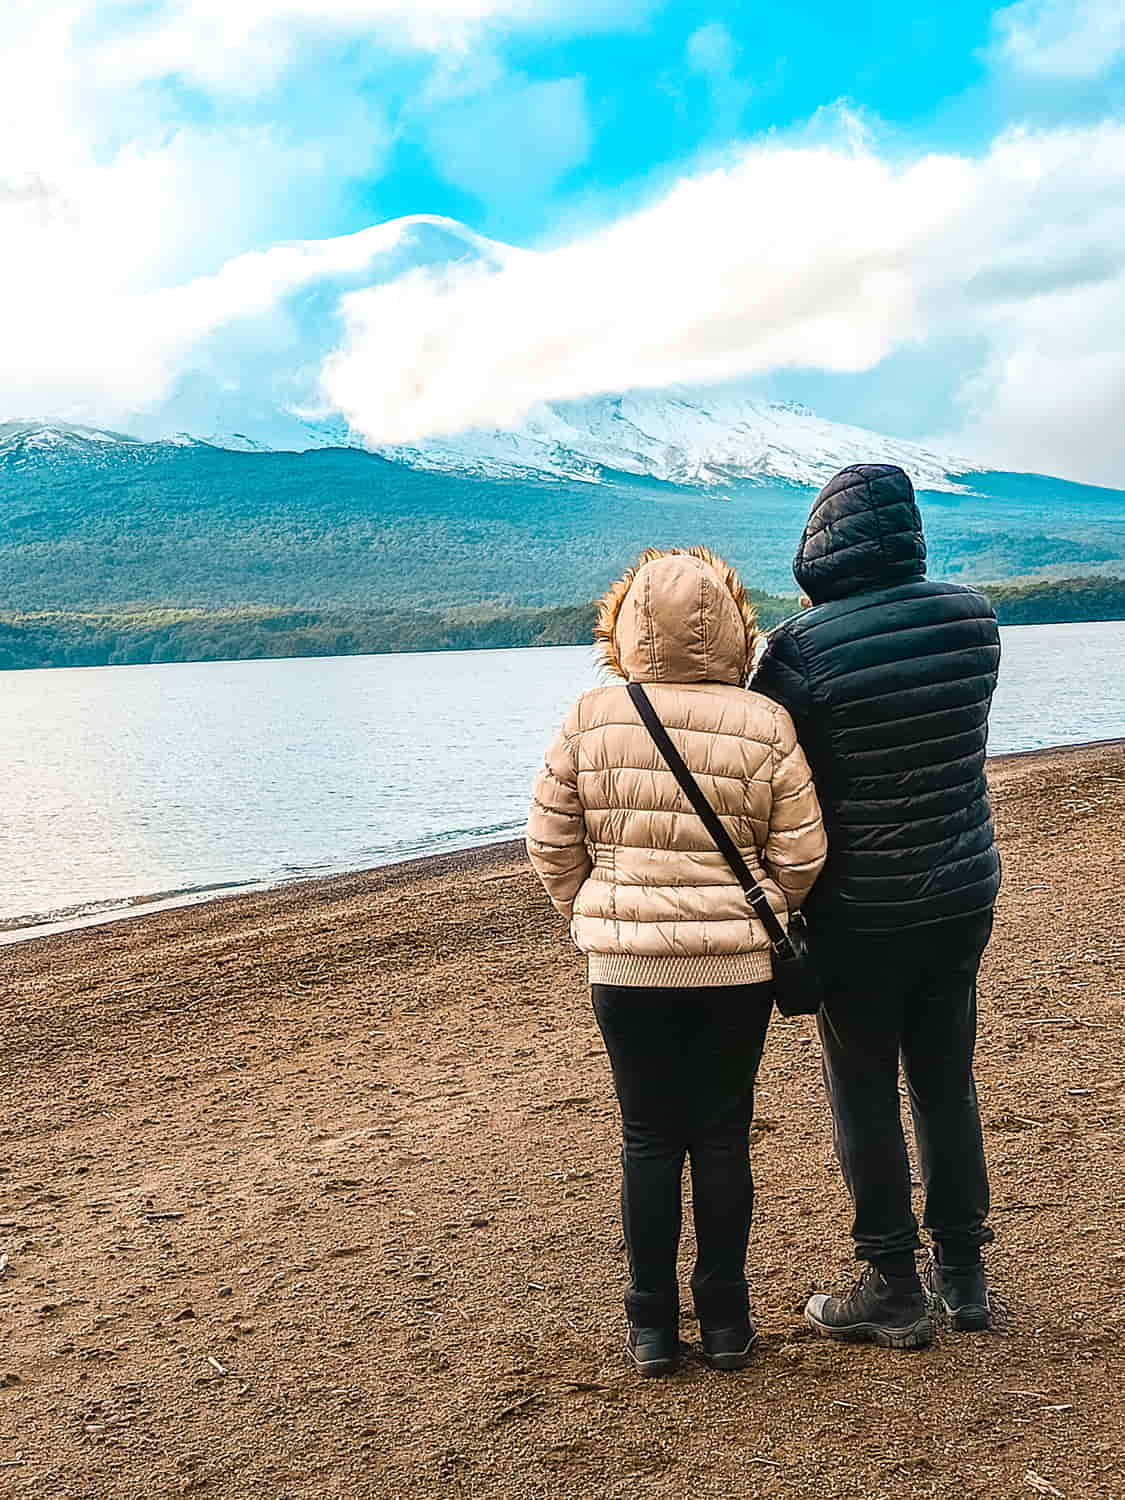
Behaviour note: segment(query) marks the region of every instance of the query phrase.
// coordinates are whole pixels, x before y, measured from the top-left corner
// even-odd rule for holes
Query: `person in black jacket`
[[[925,541],[911,481],[899,467],[859,464],[842,470],[819,492],[800,542],[793,573],[812,606],[775,629],[751,685],[789,710],[812,770],[828,836],[828,861],[804,908],[828,993],[818,1022],[838,1158],[853,1201],[856,1256],[870,1264],[848,1296],[812,1296],[805,1317],[817,1331],[834,1338],[913,1348],[932,1341],[933,1330],[915,1260],[919,1239],[897,1090],[900,1057],[905,1073],[925,1188],[925,1223],[935,1241],[926,1280],[959,1329],[988,1328],[991,1314],[979,1247],[988,1242],[989,1191],[972,1063],[976,1037],[976,972],[990,936],[1000,874],[984,770],[989,710],[1001,652],[994,613],[985,597],[967,588],[926,580]]]

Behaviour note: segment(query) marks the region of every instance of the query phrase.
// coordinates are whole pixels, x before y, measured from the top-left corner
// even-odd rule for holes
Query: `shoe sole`
[[[753,1357],[755,1347],[759,1336],[755,1333],[748,1344],[740,1349],[725,1349],[721,1354],[708,1354],[706,1347],[699,1350],[699,1357],[705,1365],[710,1365],[713,1370],[744,1370]]]
[[[895,1327],[866,1322],[840,1327],[826,1325],[806,1311],[805,1320],[817,1333],[836,1341],[850,1343],[871,1343],[888,1348],[903,1350],[927,1347],[934,1342],[934,1328],[930,1318],[927,1314],[909,1326]]]
[[[993,1325],[993,1316],[990,1308],[976,1304],[967,1304],[957,1308],[953,1307],[941,1297],[934,1294],[936,1300],[948,1318],[952,1329],[959,1332],[979,1332],[992,1330]]]
[[[632,1353],[627,1351],[626,1356],[629,1363],[639,1376],[646,1379],[655,1378],[671,1375],[676,1371],[679,1362],[677,1358],[646,1361],[639,1361]]]
[[[753,1349],[753,1341],[742,1351],[711,1355],[704,1351],[702,1355],[703,1362],[715,1370],[724,1371],[735,1371],[747,1368],[751,1362]]]

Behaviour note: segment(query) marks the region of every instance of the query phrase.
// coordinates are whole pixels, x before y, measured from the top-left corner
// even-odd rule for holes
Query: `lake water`
[[[521,827],[531,780],[546,743],[575,696],[600,680],[589,647],[55,670],[0,673],[4,710],[0,727],[0,942],[47,922],[75,924],[146,899],[180,900],[232,887],[360,868],[513,836]],[[1125,623],[1005,628],[1002,678],[993,713],[990,747],[994,753],[1125,736]]]

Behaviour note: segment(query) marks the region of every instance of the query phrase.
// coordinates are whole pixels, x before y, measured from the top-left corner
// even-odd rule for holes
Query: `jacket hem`
[[[960,922],[994,912],[997,902],[997,891],[987,900],[944,915],[907,920],[896,912],[880,923],[874,923],[870,912],[855,912],[838,905],[828,906],[806,913],[809,925],[815,938],[822,929],[829,932],[852,932],[869,936],[894,936],[901,932],[909,932]]]
[[[771,957],[767,950],[732,954],[643,955],[624,953],[588,953],[588,980],[591,984],[654,988],[694,988],[756,984],[769,981],[772,977]]]

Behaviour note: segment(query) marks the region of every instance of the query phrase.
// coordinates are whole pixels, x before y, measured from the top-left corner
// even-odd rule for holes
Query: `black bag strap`
[[[768,898],[677,750],[641,684],[631,681],[626,688],[645,726],[680,787],[728,864],[745,893],[749,903],[766,930],[773,950],[780,956],[790,956],[791,949],[786,932],[769,903]]]

